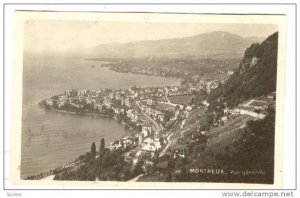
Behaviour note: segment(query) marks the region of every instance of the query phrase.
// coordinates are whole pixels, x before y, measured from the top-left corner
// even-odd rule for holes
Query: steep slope
[[[208,101],[211,103],[218,100],[222,98],[226,103],[229,107],[235,106],[241,102],[251,98],[270,93],[276,90],[277,61],[278,33],[278,31],[270,36],[264,41],[260,44],[253,44],[246,50],[243,58],[236,73],[223,85],[214,90],[208,97]]]
[[[91,55],[95,58],[125,58],[148,57],[157,57],[180,58],[187,58],[185,57],[194,58],[240,58],[245,49],[254,41],[259,42],[263,40],[262,38],[254,37],[249,37],[245,38],[231,33],[218,31],[219,32],[211,32],[189,37],[177,38],[173,39],[169,39],[150,41],[146,41],[134,42],[122,44],[114,44],[100,45],[91,51]]]

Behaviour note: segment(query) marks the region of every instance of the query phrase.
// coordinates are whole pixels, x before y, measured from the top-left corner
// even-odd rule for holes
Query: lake
[[[23,103],[22,126],[21,168],[21,178],[40,173],[57,167],[74,160],[79,156],[89,151],[92,143],[95,142],[98,150],[101,138],[104,137],[107,145],[112,141],[117,139],[129,133],[120,123],[112,119],[98,116],[85,116],[64,114],[45,110],[37,105],[40,100],[41,100],[63,92],[67,89],[92,89],[99,88],[126,89],[136,85],[141,87],[160,86],[172,86],[181,84],[179,79],[120,73],[115,72],[101,66],[101,62],[97,62],[85,60],[83,58],[67,56],[63,57],[55,56],[29,55],[25,55],[24,59],[23,76]]]

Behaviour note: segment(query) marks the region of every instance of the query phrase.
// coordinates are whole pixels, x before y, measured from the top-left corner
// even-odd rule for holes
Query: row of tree
[[[103,138],[101,138],[101,140],[99,148],[99,155],[101,155],[104,151],[105,153],[105,139]],[[94,141],[91,146],[91,151],[90,151],[92,159],[93,158],[95,158],[97,153],[96,150],[96,145]]]

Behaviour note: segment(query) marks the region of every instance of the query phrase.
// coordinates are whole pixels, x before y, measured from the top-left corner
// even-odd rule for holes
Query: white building
[[[154,141],[154,140],[150,138],[146,138],[143,142],[142,146],[142,150],[145,151],[154,152],[159,149],[161,148],[160,142],[158,141]]]
[[[156,130],[154,134],[154,141],[159,142],[160,136],[160,134],[158,130]]]
[[[152,130],[151,126],[152,125],[142,125],[142,133],[144,137],[149,137],[147,136],[151,135],[151,131],[152,133],[151,128]]]

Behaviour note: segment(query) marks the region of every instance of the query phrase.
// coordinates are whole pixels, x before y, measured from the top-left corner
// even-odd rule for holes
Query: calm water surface
[[[100,67],[101,63],[97,62],[87,61],[81,58],[67,57],[45,57],[39,56],[24,56],[23,98],[22,137],[21,168],[21,178],[32,175],[54,168],[71,161],[90,150],[91,142],[95,142],[98,148],[100,144],[100,140],[103,136],[108,144],[112,141],[121,137],[128,133],[124,126],[112,119],[96,116],[84,116],[64,114],[48,111],[39,107],[38,102],[44,98],[48,98],[56,94],[65,92],[64,90],[73,88],[79,89],[111,88],[113,89],[128,88],[134,85],[143,87],[150,86],[156,86],[179,85],[181,80],[177,79],[119,73]]]

